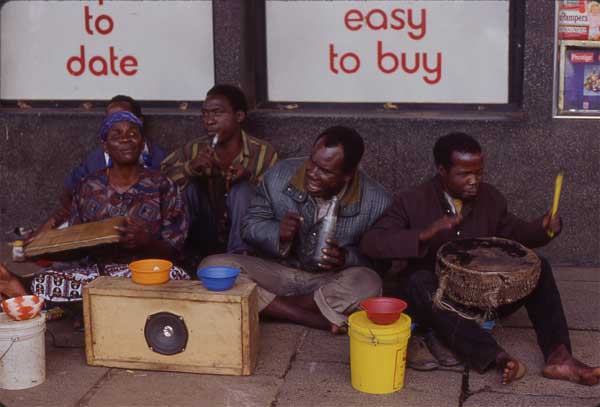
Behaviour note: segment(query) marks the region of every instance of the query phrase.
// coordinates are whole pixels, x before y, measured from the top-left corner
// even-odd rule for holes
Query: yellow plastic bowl
[[[147,259],[143,260],[135,261],[129,264],[132,276],[132,279],[135,283],[145,285],[152,285],[163,284],[169,280],[170,271],[173,265],[170,261],[159,259]]]

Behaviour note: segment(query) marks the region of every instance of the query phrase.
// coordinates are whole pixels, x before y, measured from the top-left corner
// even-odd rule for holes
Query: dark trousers
[[[477,322],[463,318],[454,312],[439,309],[433,305],[432,299],[438,287],[438,279],[434,272],[429,270],[408,271],[401,277],[400,296],[408,302],[409,306],[406,312],[421,326],[432,329],[461,359],[471,367],[481,372],[490,367],[502,349],[489,332],[481,328]],[[510,315],[524,305],[537,335],[537,340],[546,361],[557,345],[565,344],[570,353],[571,349],[569,334],[559,292],[549,263],[542,258],[541,274],[536,288],[526,297],[514,303],[501,306],[495,311],[499,318]]]
[[[223,251],[219,246],[217,232],[217,216],[211,206],[207,192],[199,183],[190,183],[185,191],[186,205],[190,222],[189,234],[186,244],[186,252],[196,254],[202,257]],[[255,194],[255,186],[249,182],[243,181],[234,184],[229,191],[225,201],[229,222],[229,235],[226,249],[228,253],[239,253],[250,250],[250,246],[243,241],[240,235],[240,226],[251,201]]]

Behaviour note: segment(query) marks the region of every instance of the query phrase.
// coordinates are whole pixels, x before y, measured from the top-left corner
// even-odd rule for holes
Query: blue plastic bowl
[[[198,270],[197,275],[207,289],[211,291],[222,291],[230,289],[233,286],[236,279],[240,272],[240,270],[232,267],[222,266],[210,266]]]

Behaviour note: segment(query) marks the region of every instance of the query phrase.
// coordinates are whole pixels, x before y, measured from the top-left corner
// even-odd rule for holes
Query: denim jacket
[[[317,204],[304,188],[305,164],[307,158],[293,158],[281,161],[266,172],[262,181],[243,221],[241,229],[242,238],[266,256],[275,259],[288,266],[309,271],[317,271],[316,263],[312,259],[317,243],[317,237],[321,221],[316,221]],[[370,260],[361,253],[358,246],[362,236],[381,215],[391,202],[391,198],[381,185],[359,170],[341,198],[335,234],[335,239],[346,251],[346,263],[344,267],[357,266],[371,266]],[[284,254],[280,249],[279,229],[280,223],[287,211],[300,214],[304,219],[289,252]]]

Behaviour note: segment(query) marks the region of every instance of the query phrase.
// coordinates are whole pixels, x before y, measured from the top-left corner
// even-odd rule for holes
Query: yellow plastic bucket
[[[359,311],[352,314],[349,318],[350,356],[351,374],[351,383],[354,388],[362,392],[373,394],[385,394],[398,391],[403,388],[407,346],[410,333],[411,319],[403,313],[397,321],[389,325],[377,325],[368,319],[365,311]]]

